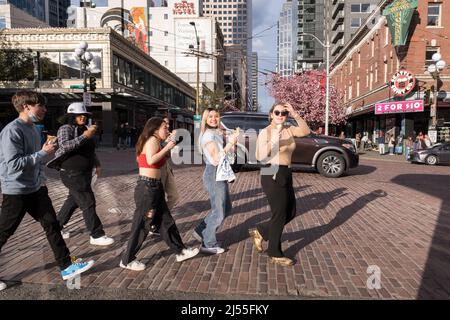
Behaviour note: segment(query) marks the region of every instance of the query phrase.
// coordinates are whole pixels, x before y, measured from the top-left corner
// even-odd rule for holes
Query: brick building
[[[450,13],[450,1],[419,1],[418,6],[414,11],[411,21],[405,46],[394,46],[386,17],[381,14],[387,6],[397,2],[407,3],[407,0],[383,0],[354,35],[332,63],[331,82],[342,90],[344,106],[349,117],[349,121],[345,129],[347,136],[354,137],[356,133],[368,133],[370,138],[375,142],[380,131],[385,131],[395,132],[395,136],[412,136],[421,131],[427,132],[431,122],[430,112],[432,101],[426,97],[434,98],[433,93],[436,82],[438,95],[437,108],[437,141],[450,139],[450,72],[448,65],[439,75],[440,81],[435,80],[427,70],[427,66],[434,62],[430,59],[434,53],[438,52],[442,55],[442,59],[450,63],[450,19],[445,19],[445,13]],[[376,103],[414,100],[424,100],[424,112],[403,113],[380,115],[375,115],[374,109]],[[412,91],[406,96],[400,97],[393,94],[390,88],[391,77],[400,70],[406,70],[413,74],[416,81]]]

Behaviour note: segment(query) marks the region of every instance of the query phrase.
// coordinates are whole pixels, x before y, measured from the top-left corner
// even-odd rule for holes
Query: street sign
[[[77,85],[79,84],[75,85],[70,85],[70,89],[84,89],[84,85],[82,84]]]
[[[437,130],[428,130],[428,135],[430,139],[433,142],[431,143],[436,143],[437,141]]]
[[[83,102],[85,106],[91,106],[91,94],[88,92],[84,92],[83,95]]]

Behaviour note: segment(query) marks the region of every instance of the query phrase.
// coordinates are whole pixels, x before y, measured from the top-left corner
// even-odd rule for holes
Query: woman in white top
[[[216,181],[216,170],[222,155],[232,151],[237,141],[238,132],[231,135],[227,144],[223,148],[223,137],[220,133],[220,114],[216,109],[208,108],[203,113],[200,137],[200,146],[206,165],[203,177],[204,186],[209,195],[211,206],[211,211],[199,225],[194,230],[193,234],[196,239],[202,242],[201,251],[206,253],[215,254],[219,254],[225,251],[217,242],[216,235],[216,231],[223,221],[231,212],[232,207],[228,185],[226,181]]]

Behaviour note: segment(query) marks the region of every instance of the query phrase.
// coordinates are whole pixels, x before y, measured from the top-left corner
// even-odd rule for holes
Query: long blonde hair
[[[198,142],[198,146],[200,154],[203,154],[202,150],[201,141],[202,137],[206,130],[207,129],[209,129],[207,124],[207,120],[209,113],[213,111],[217,113],[219,115],[219,119],[217,128],[215,129],[219,129],[220,127],[220,113],[217,109],[209,107],[210,108],[205,109],[202,115],[201,125],[199,138]]]

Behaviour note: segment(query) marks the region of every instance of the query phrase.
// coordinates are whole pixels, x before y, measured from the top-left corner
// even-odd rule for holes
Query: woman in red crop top
[[[164,190],[161,180],[161,172],[160,168],[165,165],[166,157],[171,149],[175,146],[175,142],[170,141],[161,149],[161,142],[166,140],[169,134],[167,125],[162,118],[154,117],[148,120],[141,135],[140,136],[136,145],[136,152],[139,169],[139,176],[134,195],[136,207],[132,224],[130,236],[126,250],[122,256],[120,267],[136,271],[141,271],[145,269],[145,265],[136,259],[136,255],[146,238],[150,230],[152,223],[159,230],[162,237],[168,246],[176,252],[176,261],[180,262],[193,257],[199,253],[199,248],[188,248],[184,245],[174,220],[166,203]]]

